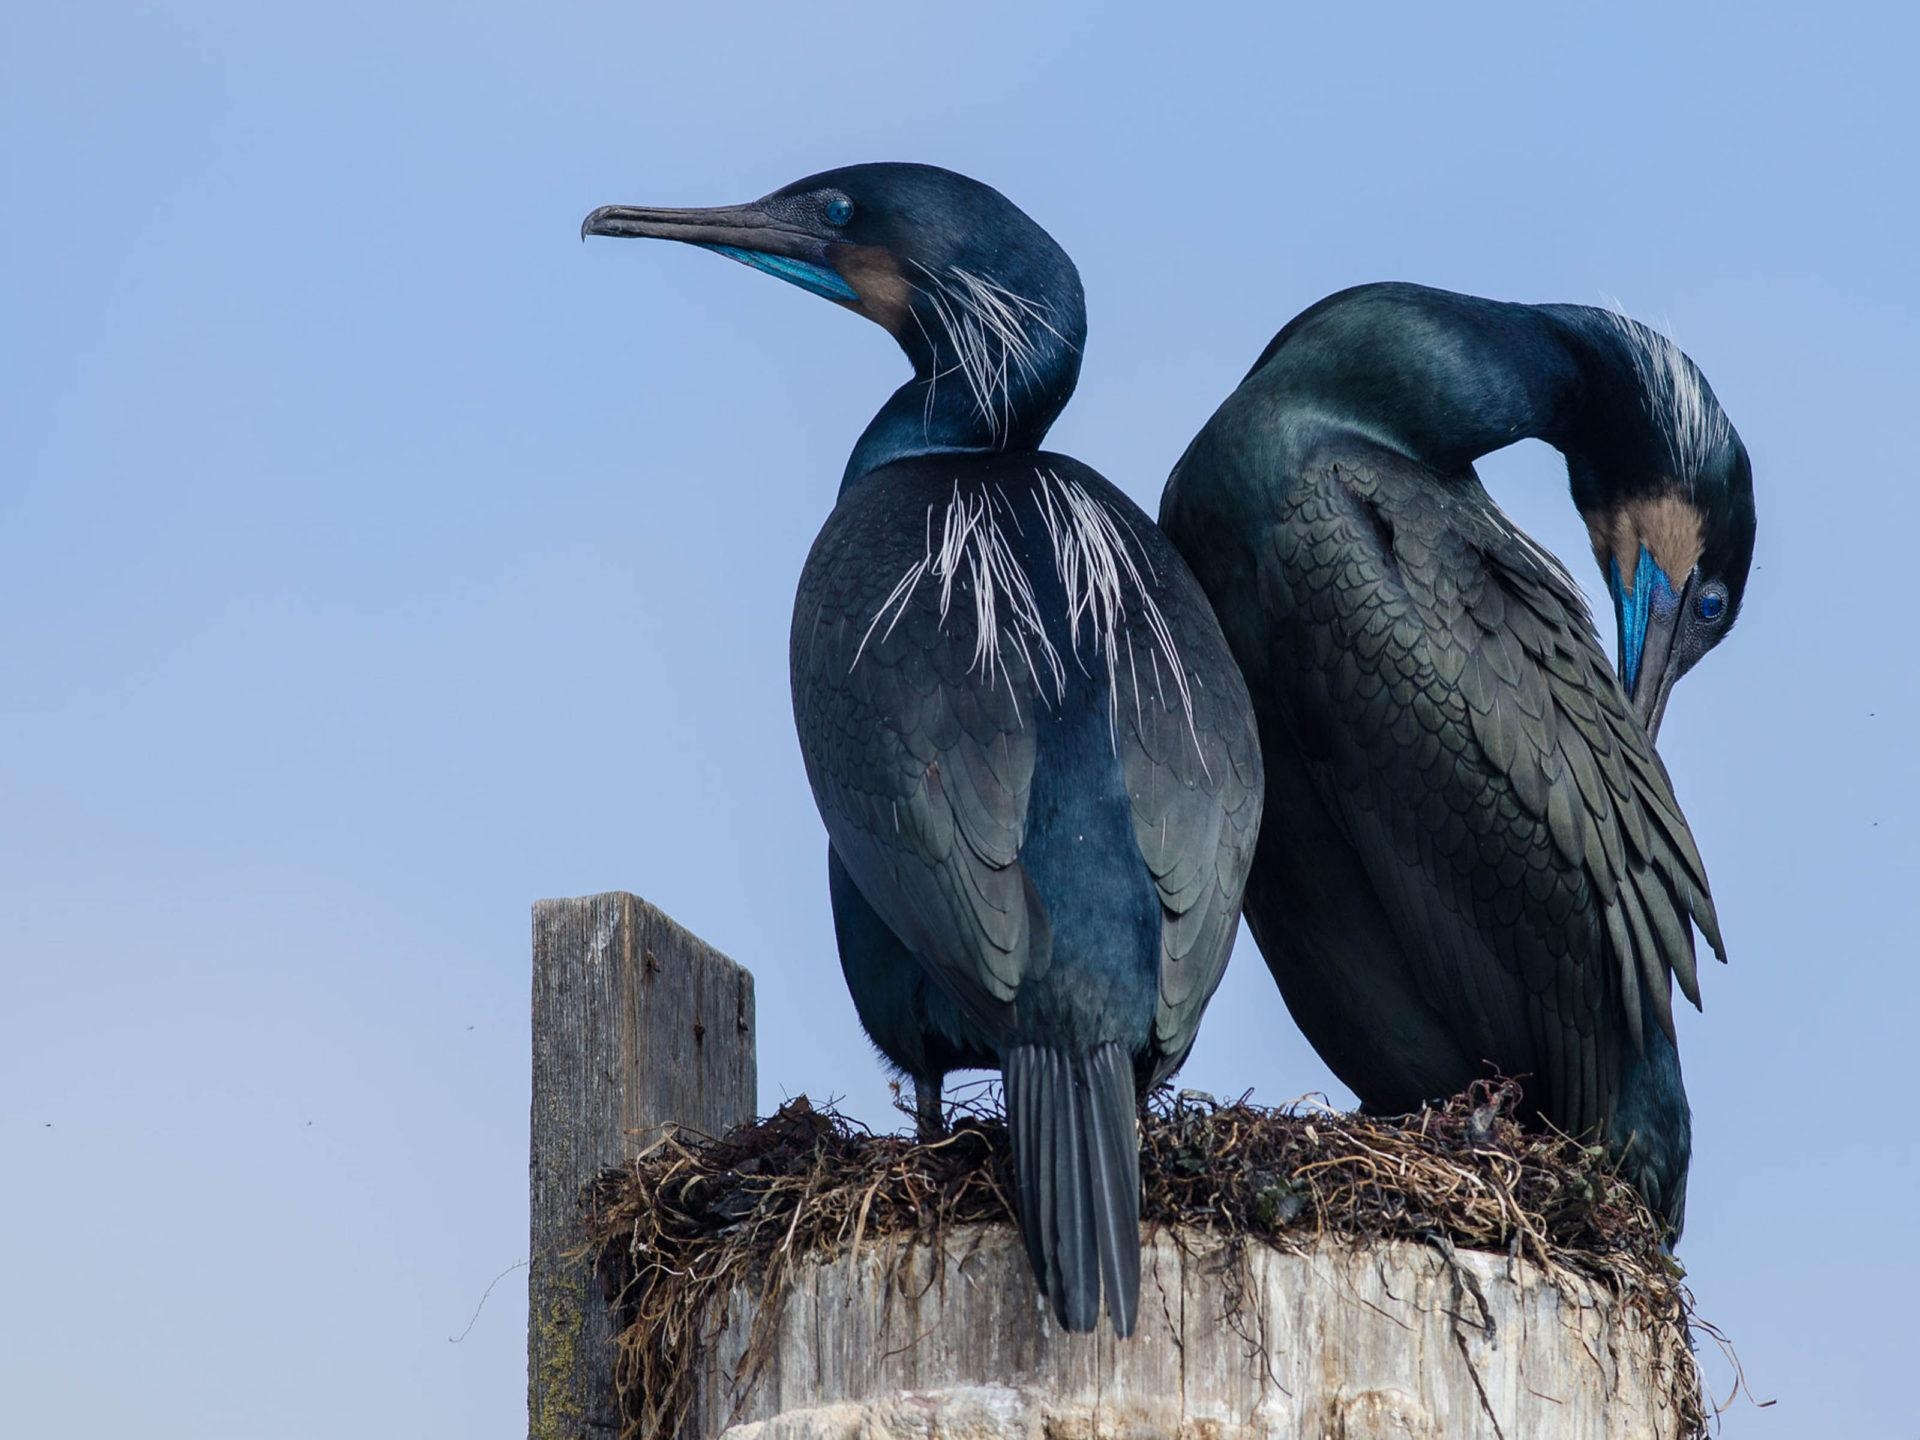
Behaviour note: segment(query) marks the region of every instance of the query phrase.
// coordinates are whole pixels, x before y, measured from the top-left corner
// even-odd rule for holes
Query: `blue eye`
[[[837,227],[847,225],[853,214],[854,206],[850,200],[844,197],[837,197],[827,203],[825,210],[825,217],[829,223]]]
[[[1710,590],[1701,594],[1697,602],[1697,612],[1701,620],[1708,622],[1715,622],[1723,615],[1726,605],[1726,597],[1717,591]]]

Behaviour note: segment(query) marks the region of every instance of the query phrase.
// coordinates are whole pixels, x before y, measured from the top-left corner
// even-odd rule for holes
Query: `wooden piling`
[[[748,972],[631,893],[537,902],[533,912],[533,1079],[531,1115],[528,1434],[531,1440],[607,1440],[619,1431],[612,1384],[613,1319],[589,1261],[568,1254],[582,1244],[578,1203],[583,1187],[602,1171],[636,1154],[662,1125],[673,1124],[714,1136],[753,1117],[757,1085],[753,980]]]

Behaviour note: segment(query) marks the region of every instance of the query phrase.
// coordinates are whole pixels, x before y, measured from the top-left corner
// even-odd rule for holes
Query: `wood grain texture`
[[[529,1434],[532,1440],[573,1440],[617,1434],[611,1377],[613,1322],[597,1279],[587,1261],[567,1255],[583,1243],[578,1202],[582,1187],[604,1169],[634,1155],[665,1124],[717,1135],[753,1117],[756,1098],[754,991],[750,974],[639,898],[619,892],[536,903],[533,913],[533,1071],[530,1178],[531,1232],[529,1290]]]
[[[1558,1440],[1664,1440],[1677,1432],[1644,1332],[1605,1295],[1589,1286],[1555,1287],[1529,1264],[1463,1251],[1451,1262],[1433,1249],[1402,1243],[1324,1243],[1297,1255],[1251,1243],[1238,1270],[1217,1241],[1196,1233],[1157,1236],[1144,1257],[1140,1331],[1129,1341],[1060,1334],[1038,1309],[1021,1245],[1011,1227],[974,1227],[953,1234],[942,1258],[884,1240],[807,1267],[774,1319],[773,1350],[759,1383],[741,1403],[733,1386],[754,1317],[755,1294],[738,1293],[688,1436],[712,1440],[914,1440],[944,1435],[980,1440],[1030,1440],[1039,1436],[1265,1440],[1299,1436],[1354,1440],[1554,1437]],[[1484,1317],[1467,1277],[1486,1295]]]

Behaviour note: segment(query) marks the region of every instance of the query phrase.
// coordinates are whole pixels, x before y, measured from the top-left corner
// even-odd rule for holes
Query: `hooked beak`
[[[604,206],[590,212],[581,225],[581,239],[594,235],[621,238],[649,238],[678,241],[710,249],[830,299],[842,302],[858,301],[859,295],[830,263],[828,238],[770,214],[760,201],[744,205],[692,209]]]
[[[1636,564],[1633,586],[1623,585],[1616,562],[1610,579],[1617,610],[1619,641],[1619,671],[1625,691],[1650,740],[1656,741],[1670,694],[1680,672],[1680,650],[1677,643],[1685,610],[1696,581],[1692,574],[1678,591],[1644,547]]]
[[[1679,616],[1693,587],[1690,581],[1681,594],[1679,606],[1665,616],[1654,615],[1649,619],[1636,684],[1630,692],[1630,698],[1651,742],[1656,741],[1670,694],[1679,676]]]

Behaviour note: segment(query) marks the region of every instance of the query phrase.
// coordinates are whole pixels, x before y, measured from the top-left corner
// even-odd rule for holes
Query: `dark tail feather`
[[[1094,1212],[1107,1303],[1116,1335],[1124,1338],[1132,1334],[1137,1319],[1140,1279],[1141,1247],[1139,1228],[1140,1197],[1138,1107],[1131,1062],[1118,1045],[1109,1043],[1096,1049],[1083,1063],[1088,1082],[1083,1094],[1094,1159],[1092,1169]]]
[[[1137,1105],[1131,1065],[1121,1046],[1111,1042],[1078,1059],[1041,1047],[1020,1047],[1008,1053],[1004,1068],[1020,1224],[1036,1279],[1064,1329],[1083,1333],[1097,1325],[1103,1282],[1115,1334],[1130,1336],[1137,1320],[1140,1264]]]
[[[1041,1162],[1052,1154],[1051,1110],[1043,1107],[1043,1099],[1051,1094],[1047,1073],[1054,1056],[1038,1048],[1023,1047],[1009,1053],[1003,1069],[1010,1140],[1015,1162],[1015,1194],[1020,1230],[1029,1255],[1030,1264],[1041,1292],[1051,1298],[1058,1292],[1051,1224],[1041,1221],[1054,1213],[1052,1164]]]

